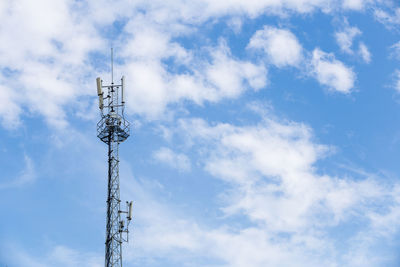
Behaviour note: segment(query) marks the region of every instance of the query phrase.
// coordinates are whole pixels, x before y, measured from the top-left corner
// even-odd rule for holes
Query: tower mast
[[[97,125],[97,135],[100,140],[107,144],[108,148],[108,179],[107,202],[106,240],[105,243],[105,267],[122,267],[122,243],[128,241],[128,227],[132,217],[132,202],[126,202],[128,208],[124,211],[121,210],[119,171],[119,144],[126,140],[130,134],[130,124],[124,117],[124,109],[125,105],[124,96],[125,79],[123,75],[120,84],[114,84],[113,77],[113,51],[111,48],[111,85],[104,85],[100,77],[96,78],[97,86],[97,91],[99,99],[99,106],[101,118]],[[126,218],[121,219],[121,213],[126,214]],[[103,88],[107,92],[104,96]]]

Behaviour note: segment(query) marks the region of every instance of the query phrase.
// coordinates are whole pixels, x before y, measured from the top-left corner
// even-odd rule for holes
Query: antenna
[[[96,77],[97,88],[97,92],[99,99],[99,107],[102,111],[103,107],[103,95],[102,86],[102,82],[100,77],[98,77],[97,79]]]
[[[113,49],[111,46],[111,82],[113,85]]]
[[[125,103],[123,98],[124,84],[124,76],[121,80],[121,84],[115,85],[113,81],[113,48],[111,48],[111,85],[104,85],[100,77],[96,78],[97,89],[97,93],[99,97],[99,107],[101,110],[101,118],[97,125],[97,137],[108,146],[108,176],[107,211],[106,236],[105,249],[105,267],[122,267],[122,242],[128,242],[129,233],[128,228],[132,218],[132,202],[127,203],[127,210],[121,211],[120,202],[119,163],[119,144],[125,141],[130,135],[130,124],[124,117],[123,111]],[[121,219],[121,213],[127,214],[126,219]],[[121,90],[121,101],[118,96]],[[103,93],[103,87],[107,91]]]
[[[125,103],[124,98],[125,81],[125,76],[122,76],[121,81],[121,103],[123,104]]]
[[[133,201],[129,202],[128,214],[127,218],[129,221],[132,220],[132,210],[133,202],[131,202]]]

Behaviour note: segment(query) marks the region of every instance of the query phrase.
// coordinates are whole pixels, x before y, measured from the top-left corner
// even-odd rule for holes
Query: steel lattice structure
[[[121,84],[115,85],[113,81],[113,73],[111,85],[104,86],[101,79],[97,77],[97,90],[99,98],[99,107],[101,111],[101,119],[97,125],[97,135],[99,139],[108,145],[108,177],[107,208],[106,238],[105,247],[105,267],[122,267],[122,243],[128,240],[128,226],[132,218],[132,202],[127,203],[127,211],[122,211],[121,208],[119,174],[119,144],[126,140],[130,134],[130,124],[124,117],[124,76],[121,80]],[[127,214],[126,219],[121,220],[121,213]],[[107,95],[104,96],[103,88],[107,90]]]

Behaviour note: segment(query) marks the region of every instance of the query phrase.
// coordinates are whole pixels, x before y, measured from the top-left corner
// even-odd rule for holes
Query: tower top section
[[[96,80],[97,88],[97,92],[99,100],[99,106],[101,118],[97,125],[97,135],[102,142],[108,143],[112,141],[115,141],[119,143],[124,141],[130,136],[130,124],[124,117],[125,100],[124,96],[125,86],[125,78],[123,75],[119,84],[114,84],[113,69],[113,50],[111,50],[111,85],[104,85],[102,80],[99,76]]]

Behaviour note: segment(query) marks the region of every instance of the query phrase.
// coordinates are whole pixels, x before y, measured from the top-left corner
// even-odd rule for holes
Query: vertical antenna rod
[[[113,85],[113,49],[111,46],[111,82]]]
[[[97,86],[97,91],[99,98],[99,105],[101,118],[97,125],[97,135],[100,140],[107,144],[108,148],[108,179],[107,202],[106,240],[105,243],[105,267],[122,267],[122,243],[128,241],[128,227],[132,217],[132,202],[126,202],[127,206],[126,210],[122,211],[120,205],[119,160],[119,144],[126,140],[130,134],[130,124],[124,117],[123,111],[125,102],[119,98],[119,91],[123,91],[123,78],[120,85],[114,85],[113,80],[113,48],[111,48],[111,85],[104,86],[100,78],[96,78]],[[126,214],[126,218],[121,219],[121,213]],[[107,90],[107,95],[104,96],[103,88]]]

